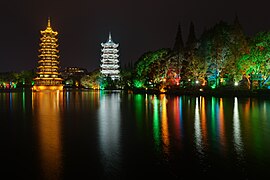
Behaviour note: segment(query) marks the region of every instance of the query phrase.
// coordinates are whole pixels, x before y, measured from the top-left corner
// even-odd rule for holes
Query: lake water
[[[146,177],[172,179],[189,179],[194,177],[220,179],[226,178],[255,179],[270,178],[270,99],[250,98],[226,98],[156,95],[126,94],[122,92],[96,91],[34,92],[27,90],[15,92],[0,92],[0,135],[1,149],[0,153],[1,177],[7,175],[8,179],[17,178],[26,179],[141,179]]]

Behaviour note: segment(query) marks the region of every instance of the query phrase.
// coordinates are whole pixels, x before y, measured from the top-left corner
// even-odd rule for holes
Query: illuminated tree
[[[249,49],[247,37],[245,35],[243,31],[243,29],[239,21],[237,16],[236,15],[233,25],[231,26],[230,33],[230,37],[229,42],[230,40],[229,46],[230,52],[230,56],[228,56],[227,60],[224,64],[224,68],[222,74],[223,78],[226,75],[230,82],[231,81],[237,82],[242,78],[242,74],[237,68],[237,62],[247,51],[248,53],[248,47]]]
[[[204,32],[200,40],[200,44],[198,52],[200,57],[204,59],[205,59],[207,67],[206,77],[209,85],[213,88],[214,88],[219,85],[222,80],[228,76],[226,68],[230,67],[230,60],[232,56],[231,46],[232,44],[232,30],[231,26],[226,23],[221,21],[212,28]]]
[[[265,83],[267,82],[262,82],[264,79],[268,81],[269,79],[270,61],[270,32],[260,32],[251,40],[250,44],[250,48],[248,52],[242,56],[238,62],[238,68],[243,74],[252,76],[250,77],[252,81],[252,79],[261,81],[261,83]]]
[[[182,37],[182,33],[180,24],[179,22],[176,35],[174,45],[171,52],[165,57],[164,57],[162,61],[163,71],[162,71],[164,75],[162,80],[163,82],[162,84],[169,88],[179,87],[179,82],[180,84],[182,70],[183,64],[185,60],[184,55],[184,43]]]
[[[206,81],[205,79],[207,70],[207,66],[206,63],[203,58],[200,57],[196,55],[194,55],[190,60],[186,69],[186,73],[185,75],[187,79],[194,84],[194,83],[198,82],[200,86],[201,85],[206,85]]]
[[[198,41],[195,34],[195,31],[193,22],[191,22],[190,25],[189,33],[188,38],[186,43],[185,52],[185,59],[183,69],[183,77],[185,80],[185,82],[190,82],[194,83],[194,82],[199,80],[200,82],[200,84],[204,84],[205,80],[204,80],[206,72],[206,65],[204,59],[199,56],[198,53]]]
[[[121,76],[119,84],[123,89],[132,89],[134,84],[133,83],[133,73],[131,69],[122,69],[120,73],[120,78]]]
[[[83,87],[93,89],[97,89],[101,88],[98,86],[100,86],[101,78],[101,74],[99,70],[95,70],[97,71],[94,71],[88,75],[83,76],[80,81]]]
[[[165,59],[164,58],[170,53],[169,49],[161,49],[154,52],[148,52],[142,55],[139,59],[135,64],[135,76],[134,83],[135,87],[136,85],[140,86],[141,85],[147,87],[154,86],[154,87],[160,83],[163,79],[165,76],[166,64],[164,64]]]

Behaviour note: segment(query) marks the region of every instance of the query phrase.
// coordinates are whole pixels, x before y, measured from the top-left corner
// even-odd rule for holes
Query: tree
[[[142,87],[148,87],[158,85],[158,84],[162,79],[165,75],[165,71],[166,67],[164,63],[164,58],[169,54],[170,50],[168,49],[159,49],[159,50],[152,52],[148,52],[142,55],[139,59],[135,64],[134,75],[135,73],[134,82],[135,86],[143,84]]]
[[[92,72],[88,75],[86,75],[82,77],[80,81],[81,81],[81,85],[86,88],[95,89],[99,89],[100,83],[101,75],[99,70],[97,70]]]
[[[251,80],[255,80],[262,81],[264,77],[264,79],[268,79],[269,75],[270,65],[270,32],[258,32],[252,40],[251,39],[249,51],[242,56],[237,63],[239,71],[246,75],[250,75],[251,76]]]

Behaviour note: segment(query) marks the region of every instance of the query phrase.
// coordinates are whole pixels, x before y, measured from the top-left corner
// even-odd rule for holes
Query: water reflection
[[[242,98],[226,98],[156,95],[127,95],[114,93],[104,94],[97,92],[71,92],[50,92],[25,93],[21,92],[13,93],[0,92],[0,110],[2,114],[0,124],[1,140],[4,144],[4,148],[9,156],[3,160],[6,165],[12,155],[18,153],[13,158],[17,164],[15,168],[21,168],[20,162],[25,166],[25,160],[29,161],[26,168],[35,171],[39,168],[41,172],[33,172],[34,175],[40,175],[45,179],[60,179],[72,175],[77,176],[77,172],[81,171],[80,176],[86,175],[93,176],[103,174],[102,179],[120,179],[130,172],[131,176],[141,170],[143,174],[156,176],[171,174],[181,178],[184,173],[188,178],[190,174],[187,170],[192,169],[192,173],[198,175],[213,174],[217,173],[223,175],[229,172],[237,173],[241,179],[253,179],[259,174],[268,175],[270,162],[270,123],[268,111],[270,107],[270,101],[266,99]],[[76,119],[76,127],[74,127],[73,119]],[[251,178],[247,178],[246,174],[252,174]],[[13,166],[14,161],[11,161],[9,167]],[[35,154],[38,149],[38,160]]]
[[[110,95],[104,94],[100,96],[100,105],[98,111],[98,113],[99,143],[101,155],[101,161],[103,165],[105,171],[103,174],[108,176],[117,175],[121,167],[121,149],[120,134],[121,130],[120,128],[121,122],[120,107],[120,94],[112,94]]]
[[[220,98],[219,107],[218,119],[219,121],[219,133],[221,148],[224,152],[226,149],[226,140],[225,136],[226,138],[225,134],[224,115],[223,98]]]
[[[32,95],[33,99],[32,100],[32,105],[36,123],[36,128],[38,140],[39,156],[41,164],[40,163],[41,173],[45,180],[46,179],[58,179],[61,177],[62,167],[62,155],[61,132],[61,123],[60,110],[60,106],[63,102],[63,96],[62,92],[56,91],[58,92],[33,92]]]
[[[137,122],[136,124],[139,130],[143,129],[142,128],[143,120],[143,96],[141,94],[137,94],[137,96],[136,94],[134,98],[135,102],[135,110],[136,114],[135,112]]]
[[[234,147],[236,151],[237,155],[237,156],[241,161],[243,157],[243,146],[241,134],[240,120],[239,118],[238,101],[238,100],[235,96],[234,100],[234,104],[233,117],[233,133]]]
[[[214,97],[212,97],[211,106],[211,124],[212,140],[216,141],[216,129],[217,131],[216,124],[216,111],[215,106],[217,105],[216,102],[216,98]]]
[[[152,95],[153,100],[152,98],[153,108],[153,133],[155,144],[158,149],[160,148],[160,129],[159,116],[160,118],[159,113],[159,100],[155,94],[153,97]]]
[[[163,150],[168,156],[169,152],[169,144],[170,146],[169,137],[168,126],[167,109],[167,100],[165,95],[163,93],[160,98],[161,98],[161,119],[162,125],[161,123],[162,129],[162,138],[163,146]]]
[[[194,132],[195,139],[195,143],[198,153],[203,154],[203,150],[202,137],[201,129],[200,116],[199,101],[198,97],[196,97],[195,112],[195,117],[194,126],[195,134]]]
[[[201,97],[201,119],[202,135],[203,143],[206,147],[207,143],[207,122],[206,117],[207,119],[206,114],[206,106],[205,97]]]

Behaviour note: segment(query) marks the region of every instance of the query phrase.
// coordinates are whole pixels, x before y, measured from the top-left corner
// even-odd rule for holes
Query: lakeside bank
[[[112,89],[108,90],[100,90],[102,91],[110,93],[120,93],[118,92],[137,94],[155,94],[157,95],[162,94],[180,96],[186,95],[191,96],[199,96],[212,97],[210,96],[217,97],[243,97],[266,98],[270,98],[270,89],[262,89],[250,90],[230,89],[206,89],[202,90],[198,89],[178,89],[168,90],[165,92],[160,92],[159,90],[149,89],[139,89],[127,90],[115,89]],[[32,91],[32,89],[28,87],[26,88],[6,89],[0,89],[0,93],[5,92],[13,92],[28,91]],[[101,91],[99,90],[80,88],[64,88],[63,91]]]

